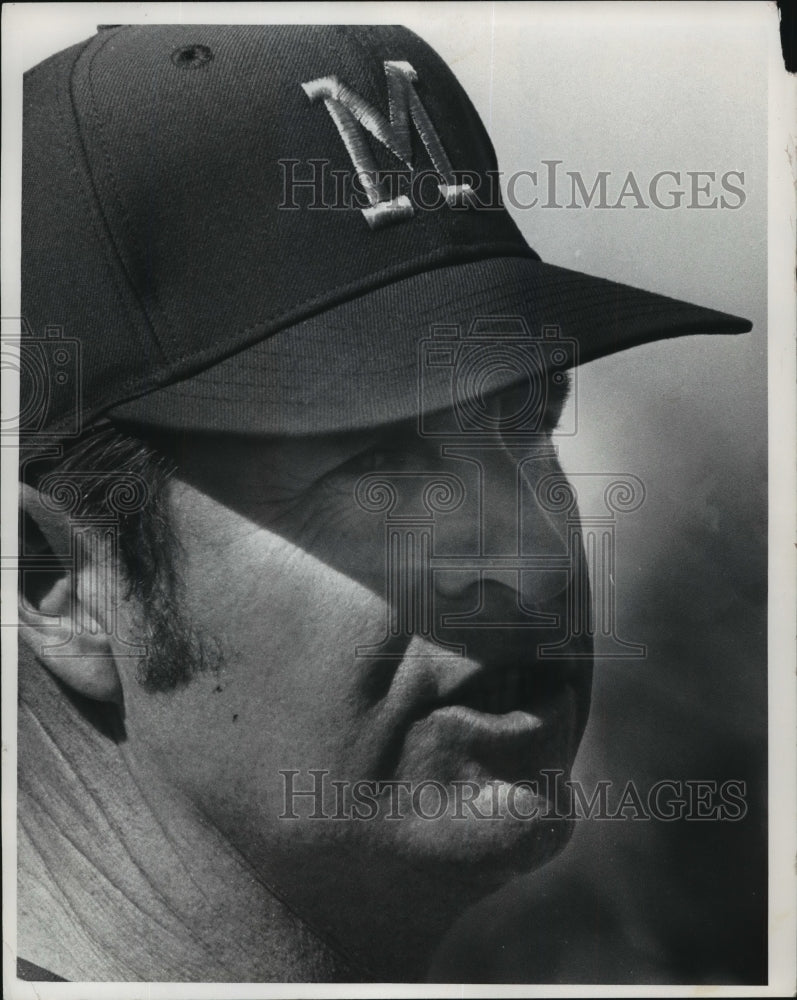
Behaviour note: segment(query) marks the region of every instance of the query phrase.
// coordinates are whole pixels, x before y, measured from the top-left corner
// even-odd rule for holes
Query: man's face
[[[205,642],[218,643],[224,665],[163,696],[126,685],[126,724],[131,744],[142,745],[155,769],[222,831],[253,865],[289,892],[312,872],[340,871],[340,856],[349,858],[352,879],[362,858],[434,871],[455,862],[464,879],[495,881],[535,867],[561,847],[571,830],[565,819],[545,818],[547,792],[568,775],[586,722],[592,678],[588,644],[570,645],[582,655],[545,659],[538,650],[565,637],[569,602],[584,584],[575,569],[566,513],[547,510],[538,497],[539,485],[561,474],[549,432],[514,445],[502,436],[499,419],[496,430],[476,441],[462,438],[444,449],[438,437],[419,436],[416,422],[370,431],[291,440],[212,436],[186,440],[170,497],[181,545],[186,611]],[[517,569],[517,556],[549,558],[552,568]],[[563,401],[554,397],[545,425],[550,432]],[[316,788],[319,798],[289,794]]]

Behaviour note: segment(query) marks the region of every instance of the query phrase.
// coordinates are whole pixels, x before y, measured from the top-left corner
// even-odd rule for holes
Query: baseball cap
[[[419,410],[449,407],[458,346],[484,317],[516,317],[522,337],[554,336],[576,346],[566,356],[568,366],[657,339],[696,333],[743,333],[752,327],[745,319],[545,263],[527,243],[496,193],[497,162],[490,139],[470,101],[450,69],[425,42],[402,26],[148,25],[103,27],[96,36],[45,61],[26,74],[24,103],[22,300],[26,340],[45,369],[60,357],[59,377],[23,378],[23,432],[68,437],[101,416],[169,428],[296,434],[345,430],[411,417]],[[485,346],[492,390],[521,376],[494,333]],[[478,377],[464,393],[485,391]]]

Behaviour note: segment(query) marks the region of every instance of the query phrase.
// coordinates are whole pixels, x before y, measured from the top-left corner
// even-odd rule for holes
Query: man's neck
[[[215,829],[177,800],[164,810],[154,789],[144,787],[121,742],[101,733],[35,660],[24,656],[20,671],[19,762],[19,954],[70,981],[145,981],[320,982],[359,980],[364,975],[278,900]]]

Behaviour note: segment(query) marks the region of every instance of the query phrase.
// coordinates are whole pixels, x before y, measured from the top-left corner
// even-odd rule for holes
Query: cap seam
[[[138,239],[132,226],[116,180],[95,95],[93,75],[93,64],[104,48],[118,32],[110,32],[92,54],[87,67],[87,81],[90,98],[90,110],[97,132],[97,137],[118,211],[131,244],[141,256],[141,251]],[[89,174],[96,199],[101,209],[113,250],[132,293],[147,321],[151,334],[162,357],[168,360],[169,353],[158,334],[156,325],[131,276],[127,265],[120,251],[112,228],[107,218],[94,178],[87,145],[84,141]],[[174,340],[174,328],[167,312],[158,299],[153,287],[152,299],[158,313],[163,319]],[[75,114],[81,134],[80,118]]]
[[[88,164],[88,159],[80,128],[79,119],[73,97],[73,82],[77,64],[84,55],[94,39],[90,39],[77,55],[69,69],[67,80],[66,95],[76,128],[77,140],[81,148],[86,164],[88,177],[96,208],[99,212],[105,232],[98,231],[97,221],[81,177],[82,173],[69,133],[69,129],[64,107],[64,98],[56,82],[54,89],[59,119],[65,132],[65,144],[71,163],[70,171],[73,177],[79,195],[87,211],[89,229],[100,248],[105,243],[103,236],[111,236]],[[115,269],[104,256],[104,265],[108,268],[115,294],[121,308],[135,330],[137,324],[131,313],[130,306],[119,282],[119,277]]]
[[[63,53],[56,53],[27,70],[23,74],[23,81],[33,80],[49,69],[52,63],[56,62]],[[74,66],[79,59],[95,39],[96,35],[84,40],[79,50],[75,53],[75,57],[72,65]],[[70,68],[70,80],[72,70]]]
[[[315,315],[325,306],[331,308],[385,287],[385,283],[362,289],[361,295],[352,295],[350,299],[342,298],[338,301],[314,300],[319,308],[312,310],[306,315],[293,316],[290,310],[272,314],[240,330],[238,336],[254,331],[263,324],[271,322],[277,317],[284,317],[285,325],[266,332],[260,339],[239,344],[227,354],[213,360],[210,364],[219,363],[274,335]],[[87,420],[93,419],[110,407],[121,404],[146,393],[136,393],[127,399],[120,399],[118,395],[141,387],[143,377],[139,375],[115,386],[111,394],[95,404],[89,412]],[[432,264],[425,260],[425,270],[435,270],[464,263],[511,257],[540,260],[530,247],[526,254],[519,252],[521,248],[513,247],[511,251],[496,253],[496,247],[492,245],[490,254],[483,258],[474,256],[467,261],[449,259]],[[203,365],[207,360],[206,353],[210,352],[210,348],[204,353],[187,353],[176,358],[168,359],[155,370],[150,369],[147,375],[155,380],[161,375],[174,374],[172,368],[178,362],[193,359]],[[397,282],[422,272],[420,262],[416,261],[417,268],[405,273],[396,274],[390,272]],[[199,373],[200,369],[196,372],[188,371],[176,377],[175,382]],[[165,382],[154,386],[148,391],[155,391],[173,383]],[[349,286],[341,286],[341,296],[348,290]],[[482,245],[476,245],[479,249],[483,249]],[[385,274],[384,270],[376,274]]]
[[[367,282],[358,293],[356,289],[363,281],[336,286],[315,299],[305,300],[298,305],[307,308],[307,313],[294,320],[288,320],[287,325],[293,325],[311,317],[318,312],[333,308],[345,301],[351,301],[386,286],[389,282],[381,283],[381,278],[392,278],[397,282],[427,270],[433,270],[466,262],[460,259],[467,254],[467,261],[487,260],[497,257],[515,256],[540,260],[530,246],[527,253],[522,253],[520,247],[507,248],[506,252],[500,252],[500,244],[469,244],[458,248],[447,247],[435,253],[433,260],[426,257],[405,262],[399,269],[384,268],[367,276]],[[290,317],[298,307],[296,303],[290,307],[267,315],[240,329],[235,336],[245,336],[281,317]],[[259,341],[254,341],[235,346],[226,357],[232,356]],[[195,355],[190,351],[169,360],[172,365]],[[261,339],[266,339],[277,334],[284,327],[277,327],[264,335]],[[472,251],[488,251],[485,255],[473,254]],[[201,351],[195,357],[202,357]]]

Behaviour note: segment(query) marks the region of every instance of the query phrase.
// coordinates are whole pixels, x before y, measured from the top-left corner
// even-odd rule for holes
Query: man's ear
[[[79,694],[100,701],[122,702],[122,689],[108,630],[108,604],[107,581],[116,571],[116,565],[107,565],[110,555],[99,546],[87,546],[92,552],[77,558],[69,516],[49,505],[36,488],[20,483],[19,600],[19,633],[43,664],[62,682]]]

